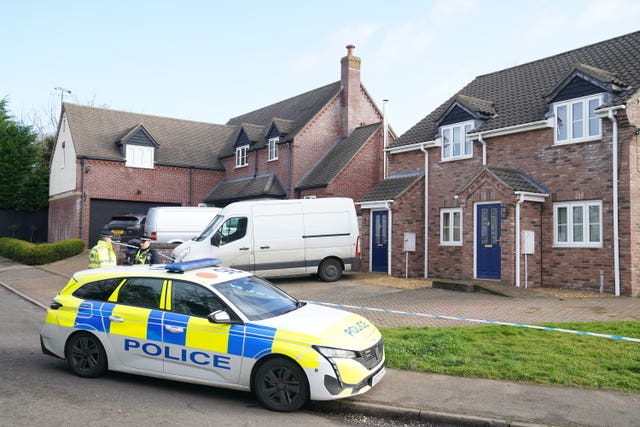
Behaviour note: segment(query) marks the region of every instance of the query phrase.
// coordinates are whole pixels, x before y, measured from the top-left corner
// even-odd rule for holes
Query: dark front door
[[[372,211],[372,240],[371,244],[372,256],[372,263],[371,270],[379,272],[388,272],[388,211]]]
[[[477,250],[477,278],[500,279],[501,271],[501,249],[500,245],[501,215],[501,204],[486,204],[477,206],[477,228],[476,232]]]

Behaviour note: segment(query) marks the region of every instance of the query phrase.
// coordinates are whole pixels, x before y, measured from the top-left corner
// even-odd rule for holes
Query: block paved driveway
[[[485,320],[490,320],[514,323],[534,324],[556,322],[574,322],[640,320],[640,298],[604,296],[576,297],[528,296],[515,298],[481,293],[470,293],[430,288],[424,288],[412,290],[358,283],[348,280],[343,280],[330,284],[309,279],[305,280],[273,280],[277,285],[297,298],[310,301],[334,303],[364,307]],[[380,327],[421,326],[463,326],[478,325],[474,322],[445,320],[411,315],[405,315],[345,308],[368,318]]]

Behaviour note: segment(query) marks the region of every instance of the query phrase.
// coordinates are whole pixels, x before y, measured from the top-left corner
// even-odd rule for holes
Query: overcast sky
[[[65,101],[133,112],[223,124],[230,118],[340,80],[340,58],[346,54],[346,44],[355,44],[354,54],[361,58],[361,80],[379,108],[387,98],[390,124],[399,136],[475,77],[640,30],[640,0],[451,0],[383,1],[373,0],[273,1],[157,0],[64,1],[4,0],[1,6],[0,40],[4,41],[0,63],[0,98],[7,98],[9,111],[19,120],[31,124],[35,118],[60,112],[60,92],[53,88],[66,88]]]

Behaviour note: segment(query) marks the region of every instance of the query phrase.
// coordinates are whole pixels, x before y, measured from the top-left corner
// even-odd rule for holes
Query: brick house
[[[390,174],[357,202],[363,210],[363,264],[369,269],[394,275],[457,279],[489,279],[520,287],[567,287],[636,296],[640,294],[640,151],[640,31],[533,62],[477,77],[387,147]]]
[[[360,81],[360,58],[353,55],[354,46],[348,45],[346,56],[341,59],[341,77],[338,81],[229,120],[223,125],[167,118],[64,103],[51,165],[48,241],[52,242],[80,236],[89,247],[112,215],[129,212],[146,212],[149,207],[162,205],[195,206],[201,204],[222,206],[235,201],[256,198],[293,198],[338,196],[358,199],[368,192],[382,177],[383,139],[382,114]]]

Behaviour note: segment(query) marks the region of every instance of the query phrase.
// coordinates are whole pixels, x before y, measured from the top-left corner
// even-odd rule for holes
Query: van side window
[[[223,224],[219,230],[221,235],[220,246],[227,244],[240,239],[246,235],[247,223],[248,221],[246,217],[236,217],[229,219]]]

